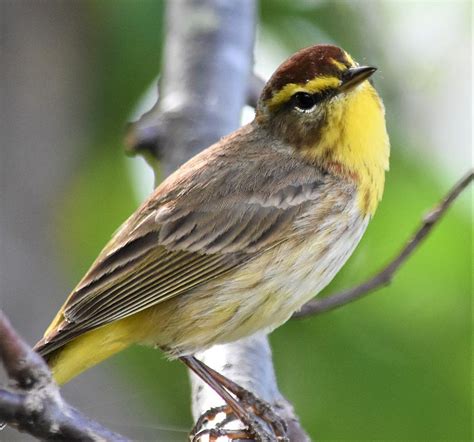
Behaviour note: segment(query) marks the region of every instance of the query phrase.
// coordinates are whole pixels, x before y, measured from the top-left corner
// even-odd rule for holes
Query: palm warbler
[[[388,168],[389,146],[382,101],[368,79],[377,69],[359,65],[342,49],[329,45],[317,45],[299,51],[281,65],[267,83],[259,100],[254,121],[231,134],[193,158],[162,183],[134,214],[123,224],[70,295],[35,348],[49,363],[55,379],[61,384],[117,352],[135,343],[160,347],[172,358],[189,358],[196,352],[218,343],[230,342],[262,330],[269,332],[283,323],[307,301],[327,285],[352,253],[364,232],[382,196],[385,172]]]

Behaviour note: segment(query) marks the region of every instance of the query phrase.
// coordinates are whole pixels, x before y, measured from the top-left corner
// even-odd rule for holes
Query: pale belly
[[[166,308],[162,305],[157,314],[156,322],[160,324],[159,337],[157,344],[163,347],[173,356],[195,353],[218,343],[230,342],[252,334],[260,330],[269,332],[283,323],[306,302],[317,294],[330,282],[350,256],[360,240],[367,226],[369,219],[361,216],[354,200],[342,212],[327,216],[316,225],[311,225],[314,220],[310,214],[297,221],[295,234],[288,240],[248,263],[224,279],[209,283],[169,302]]]

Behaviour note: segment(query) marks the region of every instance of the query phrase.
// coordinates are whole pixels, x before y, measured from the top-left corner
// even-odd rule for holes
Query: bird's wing
[[[285,233],[297,215],[308,202],[321,196],[321,179],[309,176],[304,184],[296,184],[284,179],[270,191],[262,182],[259,191],[254,188],[250,195],[245,188],[238,189],[216,190],[216,198],[205,201],[199,199],[203,189],[180,193],[178,197],[159,199],[159,190],[123,225],[102,252],[83,279],[71,294],[40,342],[38,349],[42,354],[49,353],[82,333],[136,313],[218,277],[240,266],[259,253],[284,239]]]

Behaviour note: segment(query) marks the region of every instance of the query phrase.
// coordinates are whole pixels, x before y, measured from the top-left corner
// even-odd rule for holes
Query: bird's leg
[[[255,414],[271,426],[278,437],[284,439],[286,436],[287,426],[285,421],[276,414],[270,404],[260,399],[254,394],[218,372],[199,361],[198,362],[206,366],[215,378],[217,382],[221,383],[224,387],[235,395],[239,399],[240,403],[245,405],[253,410]]]
[[[244,424],[248,426],[249,431],[253,433],[251,440],[257,438],[256,440],[265,441],[265,442],[274,440],[256,419],[253,415],[246,410],[226,389],[222,384],[215,380],[210,371],[210,368],[192,356],[186,356],[180,358],[182,362],[186,364],[189,368],[216,392],[228,405],[233,412]],[[196,424],[191,433],[191,437],[195,440],[200,440],[197,438],[207,434],[211,437],[218,437],[216,432],[197,432],[198,428]],[[201,424],[207,419],[212,420],[216,415],[215,408],[211,411],[211,417],[206,413],[204,417],[197,422]],[[238,433],[242,433],[241,429]]]
[[[287,440],[286,433],[286,424],[279,416],[274,413],[270,405],[259,399],[253,394],[192,356],[187,356],[179,358],[206,383],[218,393],[229,407],[221,407],[210,410],[210,416],[207,412],[202,419],[213,420],[219,412],[227,412],[231,410],[249,429],[258,440],[265,441],[277,440],[282,441]],[[258,421],[255,416],[259,416],[264,421],[273,429],[276,437],[269,435]],[[205,432],[210,436],[216,437],[218,432],[225,431],[219,427],[217,432]],[[202,424],[203,420],[200,419],[194,428],[199,428],[197,424]],[[241,439],[242,431],[239,431],[239,437],[235,437]],[[226,430],[226,437],[232,435]],[[236,400],[230,393],[234,394],[239,400]],[[247,411],[249,407],[253,412]]]

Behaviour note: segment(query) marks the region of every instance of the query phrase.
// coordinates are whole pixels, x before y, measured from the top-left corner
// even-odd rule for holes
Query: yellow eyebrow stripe
[[[267,106],[271,109],[275,108],[286,102],[297,92],[304,92],[312,94],[319,92],[325,89],[340,87],[341,80],[336,77],[330,76],[320,76],[322,77],[317,77],[304,84],[288,83],[279,91],[270,98],[267,102]]]

